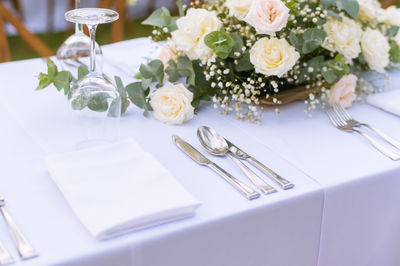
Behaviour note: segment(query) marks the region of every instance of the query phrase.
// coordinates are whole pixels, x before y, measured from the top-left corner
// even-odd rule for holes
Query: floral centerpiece
[[[157,10],[142,23],[154,27],[152,40],[165,42],[164,47],[159,57],[141,66],[136,78],[142,80],[126,87],[126,98],[143,109],[153,111],[156,118],[168,124],[180,124],[192,118],[194,111],[202,100],[212,101],[216,108],[221,108],[225,114],[234,110],[238,119],[245,119],[256,122],[260,114],[259,106],[266,105],[278,106],[296,100],[304,100],[309,111],[319,105],[338,103],[345,107],[350,107],[355,99],[362,95],[376,92],[380,89],[359,76],[361,72],[372,71],[387,75],[386,71],[400,62],[400,18],[395,7],[382,9],[378,1],[374,0],[219,0],[204,3],[196,2],[187,8],[178,0],[179,16],[172,16],[170,11],[164,7]]]

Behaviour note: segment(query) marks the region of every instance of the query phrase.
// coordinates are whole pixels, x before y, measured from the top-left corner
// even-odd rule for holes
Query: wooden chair
[[[124,25],[126,14],[126,5],[125,0],[101,0],[101,1],[98,6],[100,8],[111,8],[111,6],[114,6],[115,10],[119,13],[120,18],[112,24],[112,28],[111,37],[112,42],[118,42],[123,40],[124,29]]]
[[[4,25],[4,21],[10,23],[17,31],[26,43],[36,51],[40,56],[45,57],[49,57],[55,54],[36,36],[28,30],[20,19],[14,14],[5,7],[4,4],[0,2],[0,62],[6,62],[11,60],[11,55],[10,51],[7,37]]]

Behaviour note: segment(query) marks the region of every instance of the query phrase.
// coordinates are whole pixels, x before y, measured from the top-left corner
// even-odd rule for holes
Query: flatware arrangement
[[[28,242],[15,223],[5,208],[5,202],[4,198],[0,194],[0,211],[5,221],[11,236],[16,247],[18,251],[20,258],[24,260],[32,258],[38,256],[38,254],[31,244]],[[4,265],[9,264],[15,262],[11,256],[0,243],[0,265]]]
[[[386,156],[395,161],[400,160],[400,143],[378,129],[368,124],[359,122],[350,116],[350,115],[344,108],[337,104],[336,104],[331,108],[326,111],[327,115],[334,126],[340,130],[348,132],[354,132],[359,134],[365,138],[379,151]],[[388,143],[392,146],[398,150],[395,151],[390,149],[383,145],[372,136],[358,129],[358,128],[365,127],[369,129]]]
[[[243,161],[247,161],[269,177],[280,186],[283,190],[294,188],[294,184],[279,175],[240,149],[220,135],[214,130],[208,127],[200,127],[197,132],[198,139],[203,147],[211,154],[217,156],[228,156],[243,172],[252,183],[256,187],[265,195],[271,194],[277,192],[275,188],[269,184],[248,167]],[[221,176],[238,191],[248,199],[251,200],[261,197],[260,193],[253,189],[243,182],[233,176],[216,164],[210,160],[188,143],[176,135],[173,135],[173,142],[186,154],[199,164],[210,168]]]

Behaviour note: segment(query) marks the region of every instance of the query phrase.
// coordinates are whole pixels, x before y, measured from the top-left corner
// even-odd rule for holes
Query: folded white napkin
[[[58,186],[67,201],[79,219],[92,235],[99,239],[107,239],[126,232],[160,224],[182,218],[193,216],[196,208],[200,206],[199,201],[186,191],[182,186],[152,155],[146,152],[133,140],[126,140],[118,143],[46,157],[46,165],[53,179]]]
[[[385,92],[370,96],[367,99],[367,103],[378,108],[396,115],[400,116],[400,91],[398,88],[397,90],[393,90]]]

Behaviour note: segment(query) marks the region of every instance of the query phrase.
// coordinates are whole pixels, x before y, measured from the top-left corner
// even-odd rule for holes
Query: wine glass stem
[[[83,25],[76,23],[75,26],[75,34],[83,34]],[[80,0],[75,0],[75,9],[79,9],[80,7]]]
[[[96,68],[96,55],[95,51],[96,45],[95,33],[96,35],[97,24],[95,25],[88,25],[89,32],[90,36],[90,67],[89,71],[91,72],[95,72]]]

